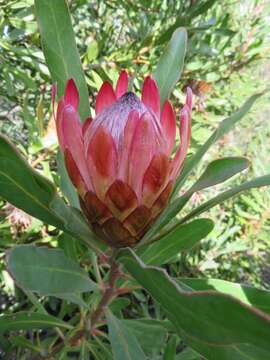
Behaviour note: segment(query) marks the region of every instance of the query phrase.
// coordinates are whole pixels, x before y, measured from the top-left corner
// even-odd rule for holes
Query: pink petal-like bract
[[[119,98],[127,92],[128,84],[128,76],[127,72],[123,70],[124,71],[121,71],[119,78],[117,82],[115,92],[117,99]]]
[[[109,82],[104,82],[97,95],[95,107],[96,115],[93,119],[89,117],[81,124],[78,112],[79,94],[74,81],[70,79],[67,83],[64,96],[59,99],[56,113],[53,109],[59,143],[64,154],[66,167],[70,178],[79,195],[81,207],[92,229],[98,237],[112,247],[117,248],[128,246],[135,246],[167,205],[176,177],[180,174],[189,146],[191,130],[192,92],[188,87],[186,97],[186,102],[180,113],[180,123],[179,132],[180,142],[174,154],[176,134],[176,118],[174,110],[171,104],[167,99],[161,108],[159,90],[155,81],[151,76],[146,77],[143,85],[141,99],[133,92],[128,92],[128,75],[126,71],[121,71],[115,90]],[[53,105],[56,91],[55,86],[52,91],[53,97]]]
[[[148,108],[152,110],[157,117],[158,119],[160,116],[160,99],[159,90],[155,81],[151,76],[149,76],[145,78],[142,90],[142,101]]]
[[[175,144],[176,130],[176,125],[175,114],[172,106],[168,100],[167,99],[164,103],[162,110],[161,117],[161,123],[163,130],[165,136],[167,141],[167,154],[170,156]]]

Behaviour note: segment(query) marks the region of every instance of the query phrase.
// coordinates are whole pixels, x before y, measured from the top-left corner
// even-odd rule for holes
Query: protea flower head
[[[159,91],[154,79],[149,76],[145,78],[140,99],[135,93],[127,91],[128,85],[128,74],[123,70],[119,77],[115,90],[109,82],[104,82],[99,91],[96,98],[95,111],[96,115],[94,119],[88,118],[81,124],[78,112],[79,95],[75,84],[72,79],[67,82],[64,96],[59,100],[56,116],[57,133],[60,146],[64,154],[66,167],[70,178],[78,193],[80,199],[81,207],[93,230],[99,237],[112,247],[134,246],[143,236],[151,224],[158,216],[166,206],[175,180],[179,174],[188,149],[190,138],[190,120],[192,104],[192,90],[187,89],[186,102],[180,113],[180,144],[173,156],[172,153],[175,145],[176,129],[175,113],[169,101],[165,101],[161,110]]]

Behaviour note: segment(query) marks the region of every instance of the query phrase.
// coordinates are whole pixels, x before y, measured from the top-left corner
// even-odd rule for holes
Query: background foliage
[[[196,96],[196,108],[193,119],[191,155],[205,141],[220,121],[234,110],[250,95],[265,88],[270,78],[269,47],[269,3],[260,1],[239,1],[227,0],[222,2],[210,0],[194,1],[149,0],[131,1],[88,1],[78,0],[70,2],[73,25],[90,95],[90,106],[94,105],[94,97],[102,82],[108,78],[115,83],[120,68],[126,68],[134,78],[134,85],[138,90],[144,76],[154,70],[162,51],[176,28],[183,26],[187,28],[189,39],[184,71],[180,81],[173,93],[172,101],[178,111],[183,101],[183,90],[187,85],[192,86]],[[33,167],[59,185],[59,180],[56,170],[56,141],[54,125],[51,119],[50,100],[51,80],[41,49],[33,0],[0,2],[0,130],[16,143]],[[266,189],[255,189],[210,211],[209,216],[216,224],[211,234],[193,250],[174,259],[165,267],[173,277],[213,277],[250,284],[269,289],[270,231],[270,191]],[[81,263],[87,270],[96,271],[88,264],[93,255],[84,253],[84,248],[71,238],[67,238],[52,227],[44,225],[39,221],[24,214],[0,199],[0,268],[1,291],[0,296],[0,310],[9,314],[19,310],[30,310],[35,300],[17,288],[5,269],[4,252],[17,244],[42,244],[51,247],[60,246],[71,259],[80,259]],[[223,156],[246,155],[251,161],[251,171],[256,177],[270,172],[270,150],[269,99],[265,96],[234,131],[218,142],[206,157],[207,161]],[[144,291],[138,290],[131,295],[121,297],[118,302],[112,304],[121,317],[123,313],[131,321],[125,325],[140,336],[139,326],[153,336],[138,339],[146,354],[152,359],[197,359],[197,355],[184,345],[176,348],[179,341],[166,329],[157,323],[132,323],[132,319],[149,317],[162,318],[162,310]],[[49,296],[42,301],[49,315],[78,316],[76,305],[70,305],[59,297]],[[110,351],[105,342],[75,351],[69,357],[76,358],[90,352],[94,358],[110,358]],[[186,212],[203,199],[207,199],[222,190],[225,185],[219,185],[193,196],[191,205],[185,207]],[[18,334],[14,344],[15,352],[11,355],[21,359],[28,359],[32,349],[16,351],[16,345],[22,341]],[[160,356],[161,346],[166,339],[167,343],[164,354]],[[239,183],[247,176],[244,172],[241,177],[230,181]],[[156,350],[151,348],[153,340],[158,343]],[[203,169],[199,167],[196,174],[201,173]],[[30,335],[39,337],[39,333]],[[37,341],[37,346],[44,346]]]

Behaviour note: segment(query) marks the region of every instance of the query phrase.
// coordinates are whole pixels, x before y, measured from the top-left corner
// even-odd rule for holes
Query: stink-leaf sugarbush
[[[190,140],[192,100],[192,90],[187,89],[186,103],[180,113],[180,144],[175,154],[171,155],[175,145],[176,129],[176,122],[174,109],[167,99],[161,109],[159,91],[155,80],[150,76],[146,77],[143,85],[141,99],[133,92],[128,91],[128,76],[126,72],[121,71],[115,90],[109,82],[104,82],[97,94],[95,108],[96,118],[87,118],[82,126],[78,112],[79,96],[75,83],[72,79],[67,82],[64,96],[59,100],[57,111],[55,116],[60,147],[64,154],[66,167],[69,175],[79,195],[81,207],[95,233],[103,240],[111,246],[116,248],[135,245],[143,236],[151,224],[163,210],[167,203],[175,180],[179,174],[186,156]]]

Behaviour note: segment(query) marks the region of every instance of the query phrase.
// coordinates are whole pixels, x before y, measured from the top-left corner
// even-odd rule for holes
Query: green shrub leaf
[[[108,310],[106,314],[109,330],[109,337],[111,344],[113,352],[114,358],[116,360],[142,360],[146,359],[145,355],[138,342],[136,337],[132,334],[128,328],[124,326],[120,320],[119,320]]]
[[[53,80],[57,82],[58,86],[58,95],[62,95],[67,81],[69,78],[73,78],[78,88],[80,97],[79,111],[83,121],[90,114],[89,97],[85,79],[79,55],[76,44],[70,16],[66,0],[35,0],[35,5],[36,15],[39,27],[44,55]]]
[[[252,287],[247,285],[243,285],[222,280],[209,278],[205,279],[183,278],[179,278],[179,283],[187,285],[191,289],[195,291],[214,290],[233,296],[245,303],[254,306],[259,309],[269,314],[270,314],[270,291],[263,290]]]
[[[65,322],[54,317],[53,316],[39,313],[20,312],[10,315],[4,315],[0,317],[0,332],[11,331],[34,329],[41,329],[53,327],[57,327],[61,328],[72,329],[72,326]]]
[[[183,68],[184,64],[184,60],[186,52],[187,42],[187,31],[183,28],[179,28],[175,30],[169,43],[165,49],[157,65],[157,67],[153,75],[158,85],[160,93],[160,101],[161,105],[169,96],[173,88],[180,78]]]
[[[162,269],[145,265],[134,253],[131,249],[122,249],[118,256],[118,260],[124,265],[126,269],[136,280],[141,285],[151,294],[154,299],[160,303],[167,314],[168,318],[174,325],[176,330],[181,337],[186,337],[188,342],[193,346],[193,341],[202,343],[208,349],[213,346],[216,347],[224,347],[223,353],[227,347],[244,346],[248,346],[258,348],[264,352],[270,351],[269,335],[270,325],[270,316],[258,309],[245,304],[232,296],[215,291],[210,290],[202,291],[187,291],[186,286],[183,288],[175,281],[169,277],[167,273]],[[208,350],[194,346],[194,348],[204,356],[208,356]],[[262,360],[258,356],[253,359]]]
[[[138,253],[143,261],[147,264],[152,265],[160,265],[168,263],[169,261],[182,251],[186,251],[190,249],[197,243],[211,232],[215,224],[209,219],[197,219],[187,224],[178,226],[172,231],[157,241],[152,244],[144,246],[138,249]]]
[[[7,260],[7,266],[8,270],[19,286],[26,290],[36,292],[42,295],[46,295],[69,294],[90,291],[92,291],[96,286],[94,282],[90,280],[88,274],[75,262],[67,257],[62,250],[45,248],[46,247],[37,247],[30,245],[21,245],[13,247],[8,253]]]
[[[134,334],[142,348],[147,354],[151,354],[156,349],[162,349],[164,345],[164,341],[166,340],[167,333],[167,329],[163,325],[162,321],[157,320],[149,318],[144,318],[140,319],[126,319],[120,320],[123,325],[127,328]]]

